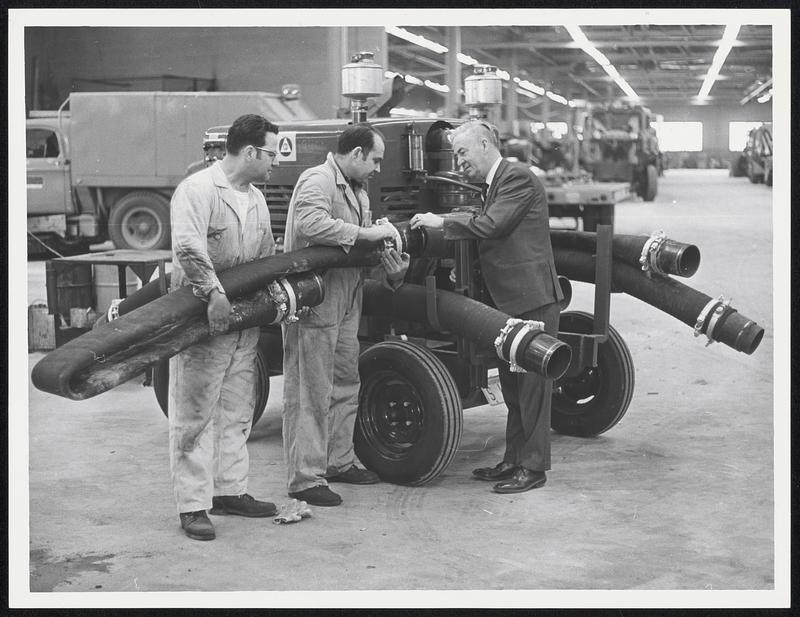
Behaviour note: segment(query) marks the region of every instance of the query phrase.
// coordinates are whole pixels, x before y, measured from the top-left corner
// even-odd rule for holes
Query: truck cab
[[[63,119],[60,123],[54,112],[49,112],[50,115],[33,115],[26,124],[27,193],[28,232],[43,235],[65,236],[67,232],[67,215],[74,213],[74,205],[70,193],[70,160],[69,156],[67,130],[69,119]]]

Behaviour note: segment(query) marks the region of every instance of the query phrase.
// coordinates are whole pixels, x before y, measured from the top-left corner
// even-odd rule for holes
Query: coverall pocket
[[[221,256],[225,245],[225,237],[228,226],[222,227],[209,227],[207,235],[207,250],[212,262],[216,263]]]

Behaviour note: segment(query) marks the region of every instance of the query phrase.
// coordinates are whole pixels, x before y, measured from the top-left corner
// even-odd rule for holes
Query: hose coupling
[[[386,249],[393,248],[400,253],[404,252],[405,249],[401,233],[399,231],[396,226],[391,223],[385,216],[374,221],[376,225],[389,225],[393,233],[393,239],[384,238],[384,244]]]
[[[276,308],[277,314],[271,324],[277,324],[283,321],[287,323],[293,323],[299,320],[297,313],[297,300],[292,286],[286,278],[282,278],[271,282],[268,287],[269,298]]]
[[[662,275],[666,274],[658,263],[658,254],[662,246],[667,239],[666,234],[661,230],[653,232],[643,245],[639,261],[642,271],[648,274],[656,273]]]
[[[119,306],[123,299],[112,299],[111,304],[107,312],[107,319],[109,322],[119,318]]]
[[[714,337],[714,331],[720,319],[727,311],[731,310],[730,305],[732,298],[726,299],[721,295],[716,299],[710,300],[703,308],[698,316],[694,329],[694,336],[699,337],[704,332],[708,339],[706,346],[708,346],[716,340]]]
[[[523,340],[532,332],[544,332],[545,326],[544,322],[529,320],[523,320],[516,318],[509,318],[494,341],[496,352],[499,358],[509,363],[511,372],[529,372],[525,369],[517,364],[517,352]]]

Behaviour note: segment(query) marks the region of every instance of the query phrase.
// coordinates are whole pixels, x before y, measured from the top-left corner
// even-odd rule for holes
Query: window
[[[54,158],[58,156],[60,151],[57,136],[55,132],[47,129],[28,129],[26,132],[26,142],[27,158]]]
[[[749,134],[751,130],[761,126],[762,122],[751,121],[743,122],[729,122],[729,150],[732,152],[742,152],[747,144]]]
[[[703,127],[702,122],[658,122],[653,125],[655,128],[659,143],[659,149],[663,152],[695,152],[702,151],[703,147]]]
[[[548,122],[547,127],[551,134],[553,139],[560,139],[567,134],[568,126],[566,122]],[[545,125],[541,122],[531,122],[531,129],[534,131],[539,131],[543,129]]]

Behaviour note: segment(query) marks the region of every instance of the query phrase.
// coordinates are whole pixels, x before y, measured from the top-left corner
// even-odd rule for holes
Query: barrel
[[[99,314],[105,313],[111,304],[112,300],[120,298],[119,287],[118,267],[115,265],[94,265],[94,288],[96,300],[95,306]],[[138,288],[138,277],[128,268],[126,268],[126,285],[127,295],[134,293]]]
[[[51,260],[46,263],[47,285],[47,302],[51,313],[58,313],[67,321],[70,317],[70,308],[87,308],[95,306],[93,288],[91,264],[70,263]]]

